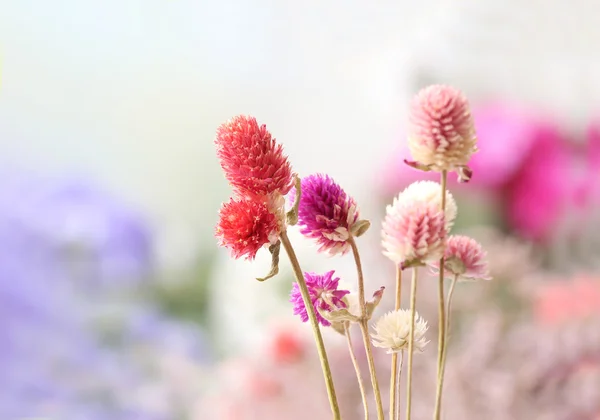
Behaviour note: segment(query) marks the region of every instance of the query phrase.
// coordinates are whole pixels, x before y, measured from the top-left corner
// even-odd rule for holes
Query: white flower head
[[[391,311],[383,315],[379,318],[374,326],[375,332],[372,336],[373,344],[377,347],[387,349],[387,353],[395,353],[408,348],[410,336],[410,332],[411,314],[409,310],[398,309],[400,310]],[[428,342],[424,336],[428,328],[426,321],[415,312],[414,338],[413,339],[415,350],[422,351]]]
[[[394,206],[400,206],[417,201],[436,205],[440,210],[442,206],[441,199],[441,186],[438,182],[425,180],[423,181],[417,181],[411,184],[402,191],[394,200]],[[452,227],[457,215],[457,205],[450,191],[446,190],[446,199],[444,216],[445,216],[446,227],[449,232]]]

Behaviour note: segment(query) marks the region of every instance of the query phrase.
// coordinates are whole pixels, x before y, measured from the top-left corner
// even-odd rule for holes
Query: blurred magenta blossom
[[[503,216],[510,228],[526,238],[543,242],[551,240],[555,230],[561,225],[575,218],[592,203],[600,203],[600,182],[597,175],[600,168],[600,122],[590,124],[586,135],[587,147],[578,147],[552,117],[516,104],[506,103],[493,103],[473,108],[479,150],[469,162],[474,175],[467,188],[491,195],[501,200]],[[411,156],[405,145],[387,166],[384,173],[382,191],[385,195],[392,195],[416,180],[423,179],[438,180],[439,174],[418,171],[402,163]],[[465,192],[465,186],[458,183],[454,177],[449,177],[449,183],[458,196]]]

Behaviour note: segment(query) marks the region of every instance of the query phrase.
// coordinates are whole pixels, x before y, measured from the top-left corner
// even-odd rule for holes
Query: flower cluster
[[[220,245],[229,249],[234,259],[244,256],[248,259],[253,259],[260,248],[266,245],[273,245],[277,242],[279,233],[284,227],[283,198],[293,186],[293,177],[290,163],[284,153],[281,145],[277,144],[265,125],[259,125],[255,118],[246,116],[237,116],[218,127],[215,143],[218,157],[226,178],[234,190],[234,198],[222,206],[216,232]]]
[[[389,353],[397,352],[408,349],[410,328],[411,328],[411,315],[409,310],[401,310],[392,311],[380,317],[374,327],[375,333],[372,337],[374,345],[381,348],[387,349]],[[427,322],[416,313],[415,316],[414,337],[413,337],[415,349],[422,351],[427,343],[425,336],[427,329]]]

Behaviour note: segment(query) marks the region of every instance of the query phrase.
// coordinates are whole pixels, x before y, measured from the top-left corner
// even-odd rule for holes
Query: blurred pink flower
[[[534,302],[534,313],[537,321],[543,324],[549,325],[553,325],[579,319],[584,319],[593,315],[600,315],[600,280],[585,276],[581,276],[569,281],[554,282],[554,283],[541,287]]]
[[[445,267],[447,275],[457,276],[461,280],[487,280],[491,279],[487,261],[487,254],[479,243],[475,240],[469,237],[461,235],[453,235],[448,238],[444,254],[445,258]],[[439,261],[433,261],[429,263],[436,273],[440,266]]]
[[[520,234],[526,238],[538,241],[549,241],[553,233],[565,219],[569,211],[578,211],[587,203],[590,181],[586,176],[583,158],[572,145],[567,142],[556,125],[548,121],[544,127],[540,126],[537,132],[533,148],[526,161],[506,189],[506,215],[509,225]]]

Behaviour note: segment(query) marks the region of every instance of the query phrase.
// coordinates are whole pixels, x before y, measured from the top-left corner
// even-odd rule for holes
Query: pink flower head
[[[216,236],[219,240],[219,244],[227,248],[231,251],[233,257],[236,259],[246,255],[246,259],[254,259],[259,249],[265,245],[276,242],[279,231],[279,225],[276,217],[270,211],[265,203],[242,199],[230,199],[230,201],[223,204],[220,210],[220,218],[216,228]]]
[[[471,156],[477,149],[474,123],[466,97],[457,89],[442,85],[433,85],[422,89],[416,96],[411,106],[408,145],[416,166],[424,166],[434,171],[451,170],[464,170]]]
[[[348,290],[338,290],[339,277],[333,278],[334,271],[333,270],[321,275],[310,273],[305,273],[305,280],[307,284],[312,303],[314,307],[318,321],[324,326],[331,326],[330,322],[321,316],[318,310],[329,312],[337,308],[346,308],[346,304],[342,300],[344,296],[350,293]],[[294,314],[300,316],[303,322],[308,322],[308,314],[297,283],[294,283],[290,297],[290,302],[294,304]]]
[[[242,116],[237,116],[218,127],[215,142],[219,159],[227,179],[237,192],[243,195],[258,196],[264,196],[277,192],[283,195],[287,194],[293,185],[293,179],[291,166],[280,145],[272,137],[265,125],[259,125],[254,117]]]
[[[383,222],[382,236],[383,254],[403,268],[416,264],[420,264],[432,260],[439,259],[444,251],[446,233],[446,226],[444,213],[437,204],[425,201],[405,201],[401,194],[394,199],[393,205],[388,205],[386,209],[386,216]]]
[[[455,276],[462,280],[475,280],[479,279],[490,280],[488,264],[486,260],[486,253],[478,242],[469,237],[460,235],[452,235],[447,240],[444,254],[445,258],[445,262],[444,266],[447,274]],[[432,261],[430,264],[435,271],[439,270],[439,261]]]
[[[354,199],[346,194],[344,190],[327,175],[317,174],[303,178],[301,182],[301,196],[298,217],[298,223],[301,233],[309,238],[315,239],[320,246],[319,251],[325,251],[333,255],[339,253],[345,254],[350,247],[347,241],[350,236],[350,230],[359,217],[359,213]]]

